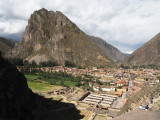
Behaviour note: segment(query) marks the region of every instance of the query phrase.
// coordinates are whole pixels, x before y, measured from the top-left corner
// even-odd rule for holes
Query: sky
[[[127,53],[131,53],[146,42],[148,41],[160,32],[160,0],[0,0],[0,36],[3,37],[11,38],[19,41],[24,31],[31,14],[36,10],[43,8],[54,11],[61,11],[65,15],[73,22],[83,31],[87,34],[102,38],[103,39],[110,44],[116,47],[123,52]]]

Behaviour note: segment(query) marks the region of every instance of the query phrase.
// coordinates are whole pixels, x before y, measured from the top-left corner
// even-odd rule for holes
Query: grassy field
[[[53,82],[57,84],[55,85],[62,85],[60,83],[62,82],[59,80],[48,78],[43,78],[42,76],[38,75],[30,75],[26,74],[25,77],[26,77],[28,81],[29,81],[31,82],[27,84],[33,85],[32,86],[32,88],[37,89],[42,89],[42,87],[37,88],[39,87],[36,85],[37,81],[41,81],[44,82],[42,81],[48,82],[48,86],[52,81],[53,84]],[[76,83],[77,82],[73,82],[66,80],[65,81],[65,77],[63,81],[64,85],[71,87],[74,87]],[[39,84],[40,86],[44,86],[41,84],[43,83]],[[46,86],[46,84],[43,85]],[[31,80],[33,81],[30,81]]]
[[[26,75],[24,76],[28,79],[39,79],[37,78],[42,76],[37,75]]]
[[[55,87],[53,85],[40,83],[35,82],[27,81],[29,88],[33,90],[40,91],[46,91],[51,89]]]

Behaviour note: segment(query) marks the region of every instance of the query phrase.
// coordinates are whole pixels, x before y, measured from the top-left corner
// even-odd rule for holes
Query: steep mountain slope
[[[47,11],[47,10],[43,8],[43,9],[34,12],[31,16],[28,22],[28,24],[23,35],[21,40],[20,43],[15,46],[14,50],[7,54],[8,57],[18,57],[29,60],[30,61],[34,60],[38,63],[42,61],[53,60],[54,60],[63,65],[64,64],[66,60],[75,63],[76,65],[85,66],[103,66],[114,65],[113,61],[105,56],[101,50],[94,44],[90,41],[88,39],[84,33],[73,23],[65,16],[60,12]]]
[[[160,112],[147,111],[143,110],[144,111],[133,110],[135,111],[131,111],[117,117],[111,120],[159,120],[160,116]]]
[[[4,56],[6,52],[7,52],[13,48],[14,48],[16,42],[10,39],[6,39],[2,37],[0,37],[0,51],[1,51],[3,56]]]
[[[15,66],[14,66],[7,61],[3,59],[0,54],[0,107],[0,120],[64,120],[81,119],[81,116],[79,116],[79,112],[75,107],[73,104],[66,103],[62,103],[58,101],[54,101],[49,99],[47,99],[32,92],[28,87],[27,82],[23,74],[18,71]]]
[[[113,46],[108,43],[102,39],[97,37],[92,36],[88,36],[87,34],[88,39],[98,46],[104,53],[105,55],[111,59],[116,62],[123,61],[125,58],[126,57],[124,53],[123,53]]]
[[[160,64],[160,33],[159,33],[149,41],[143,45],[143,46],[139,48],[128,57],[126,61],[127,61],[128,64],[137,65],[155,64]]]

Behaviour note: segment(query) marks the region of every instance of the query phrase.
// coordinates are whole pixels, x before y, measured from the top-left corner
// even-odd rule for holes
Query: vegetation
[[[118,89],[122,89],[123,87],[122,86],[118,86]]]
[[[28,80],[34,82],[47,83],[51,85],[57,85],[69,87],[75,87],[73,86],[81,87],[79,86],[87,87],[88,85],[88,83],[86,83],[90,80],[89,79],[83,78],[80,76],[75,77],[70,74],[68,74],[64,72],[59,72],[49,73],[45,72],[45,73],[39,71],[41,70],[35,69],[31,72],[27,71],[27,73],[24,69],[23,72],[27,75],[25,75],[27,79]]]
[[[96,82],[97,84],[102,85],[102,84],[97,78]]]
[[[52,85],[40,83],[31,81],[27,81],[29,88],[33,90],[40,91],[45,91],[50,89],[54,87]]]
[[[155,64],[141,65],[130,65],[132,66],[121,64],[120,67],[124,69],[133,69],[144,68],[155,69],[159,69],[160,67],[160,66]]]
[[[109,83],[111,82],[106,82],[105,85],[108,86],[113,86]]]
[[[119,66],[124,69],[130,69],[130,66],[129,66],[122,64]]]
[[[76,66],[73,62],[69,61],[66,60],[65,62],[65,66],[68,67],[76,67]]]
[[[58,66],[58,63],[56,61],[52,61],[50,60],[45,62],[41,62],[40,61],[39,66],[46,67],[51,67]]]

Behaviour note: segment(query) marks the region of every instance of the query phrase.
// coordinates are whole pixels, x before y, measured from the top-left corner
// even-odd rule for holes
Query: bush
[[[65,66],[68,67],[76,67],[74,63],[70,61],[65,60],[67,61],[65,61]]]
[[[40,61],[39,66],[46,67],[53,67],[58,65],[59,64],[55,61],[43,61],[45,62],[41,62]]]

